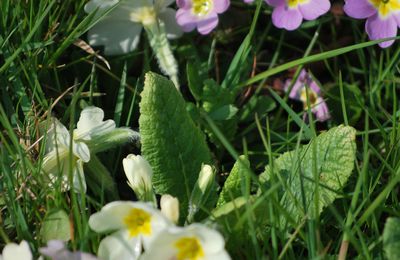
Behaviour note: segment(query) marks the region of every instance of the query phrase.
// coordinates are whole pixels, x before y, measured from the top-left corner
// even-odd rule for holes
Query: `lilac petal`
[[[191,6],[191,0],[176,0],[177,6],[180,8],[190,8]]]
[[[329,0],[312,0],[307,3],[308,4],[299,5],[299,8],[302,14],[304,19],[309,20],[313,20],[324,14],[329,11],[331,5]]]
[[[368,18],[366,24],[366,31],[368,35],[371,40],[376,40],[385,38],[394,37],[397,35],[397,23],[396,19],[392,16],[387,18],[388,19],[382,19],[380,18],[378,13],[377,13],[371,17]],[[386,41],[379,44],[380,47],[385,48],[391,46],[394,42],[394,40],[389,40],[391,41]]]
[[[301,25],[302,21],[302,15],[298,9],[291,9],[285,6],[285,5],[281,5],[276,7],[273,11],[272,16],[272,21],[275,26],[279,28],[283,28],[290,31],[296,29]]]
[[[198,22],[197,26],[199,33],[205,35],[211,32],[218,24],[218,15],[215,13],[211,13],[206,19],[199,21]]]
[[[197,23],[197,19],[191,14],[190,10],[180,9],[179,9],[176,14],[176,20],[179,26],[180,25],[182,27],[183,31],[187,32],[191,31],[196,28]]]
[[[266,3],[271,6],[276,7],[281,5],[285,5],[286,3],[286,1],[284,0],[265,0]]]
[[[398,27],[400,27],[400,13],[394,13],[393,16],[397,23]]]
[[[214,2],[214,11],[217,13],[222,13],[224,12],[229,8],[230,2],[229,0],[217,0],[215,1]]]
[[[317,104],[313,109],[312,107],[312,112],[315,114],[318,121],[323,122],[331,118],[328,108],[328,107],[326,103],[322,98],[318,98],[317,103]]]
[[[255,1],[253,0],[244,0],[245,3],[253,3]]]
[[[345,0],[344,11],[348,16],[358,19],[364,19],[369,17],[377,13],[377,10],[370,4],[368,0]]]

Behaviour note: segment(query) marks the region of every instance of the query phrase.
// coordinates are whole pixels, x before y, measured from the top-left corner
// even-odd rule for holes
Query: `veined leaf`
[[[388,218],[386,222],[383,234],[383,245],[386,256],[389,260],[395,260],[400,259],[400,218]]]
[[[244,195],[242,191],[244,190],[246,181],[244,177],[249,175],[245,173],[250,165],[250,163],[244,156],[240,156],[241,161],[237,161],[234,165],[228,177],[225,182],[217,203],[217,208],[239,197]]]
[[[260,182],[269,184],[272,178],[282,184],[281,188],[279,192],[281,205],[291,217],[291,219],[297,222],[306,215],[311,218],[316,214],[322,212],[323,208],[330,204],[337,198],[340,191],[346,183],[353,170],[356,150],[355,137],[356,132],[354,128],[344,126],[340,126],[331,129],[315,138],[307,145],[301,146],[297,150],[285,153],[277,159],[273,161],[273,168],[269,164],[260,176]],[[287,225],[287,218],[281,217],[280,225]]]
[[[45,217],[40,231],[40,236],[42,241],[46,242],[52,240],[58,240],[67,241],[71,239],[70,224],[69,217],[65,211],[60,209],[56,211],[52,212]]]
[[[203,135],[191,119],[185,107],[185,101],[176,89],[171,81],[153,73],[147,73],[146,76],[144,89],[141,95],[142,99],[140,105],[140,115],[139,122],[142,144],[142,154],[149,162],[153,170],[153,184],[157,193],[162,194],[170,194],[178,198],[181,206],[181,220],[187,215],[188,201],[199,174],[202,163],[211,163],[211,156]]]

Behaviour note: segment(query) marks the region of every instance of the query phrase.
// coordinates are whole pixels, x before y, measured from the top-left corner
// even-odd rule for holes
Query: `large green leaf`
[[[201,168],[202,163],[211,163],[211,156],[202,133],[194,124],[185,108],[185,101],[175,87],[172,82],[154,73],[146,73],[145,84],[140,105],[140,116],[139,121],[142,145],[142,154],[149,162],[153,169],[153,184],[157,193],[162,194],[171,194],[179,199],[181,207],[181,217],[184,218],[187,213],[187,207],[191,192],[194,186]]]
[[[383,245],[386,256],[389,260],[395,260],[400,259],[400,218],[388,218],[386,222],[383,234]]]
[[[71,239],[70,224],[69,217],[65,211],[60,209],[52,212],[47,215],[44,219],[40,232],[40,237],[42,241],[46,242],[52,240],[58,240],[67,241]]]
[[[355,139],[355,129],[350,127],[340,126],[323,133],[314,139],[307,145],[301,146],[294,151],[285,153],[273,161],[273,168],[269,164],[260,176],[260,182],[267,186],[274,182],[278,182],[282,183],[279,193],[280,202],[283,209],[286,210],[286,217],[281,216],[280,225],[287,225],[288,215],[296,223],[307,215],[311,219],[315,214],[319,214],[324,208],[335,200],[351,174],[354,166],[356,148]]]
[[[230,201],[234,200],[234,199],[244,195],[242,191],[244,191],[246,183],[245,176],[249,176],[247,172],[250,165],[250,163],[244,156],[240,156],[240,160],[235,163],[228,177],[225,182],[217,203],[217,208],[225,204]]]

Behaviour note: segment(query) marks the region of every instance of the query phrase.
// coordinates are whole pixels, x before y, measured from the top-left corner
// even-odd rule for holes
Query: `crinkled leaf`
[[[335,200],[338,196],[340,191],[346,183],[353,170],[356,150],[355,137],[356,132],[354,128],[343,126],[339,126],[321,134],[307,145],[301,146],[297,150],[285,153],[273,161],[273,168],[269,164],[260,176],[260,182],[269,185],[273,177],[275,181],[280,181],[282,185],[279,193],[281,205],[296,223],[306,215],[312,218],[315,212],[320,213],[324,208]],[[287,218],[281,217],[280,225],[287,225]],[[317,211],[314,210],[316,199],[318,202],[318,207]],[[314,176],[317,176],[318,186]],[[316,188],[318,188],[317,197],[316,194]]]
[[[41,241],[46,242],[50,240],[58,240],[67,241],[71,239],[70,226],[69,216],[67,214],[64,210],[58,210],[48,214],[44,219],[40,232]]]
[[[244,156],[240,156],[241,160],[236,162],[233,167],[228,177],[225,182],[217,203],[217,208],[225,204],[230,201],[234,200],[234,199],[243,195],[244,186],[246,181],[244,176],[248,176],[247,171],[250,166],[250,162]]]
[[[209,114],[210,118],[217,121],[222,121],[231,119],[235,116],[238,111],[238,108],[233,105],[225,105],[216,109]]]
[[[211,156],[202,133],[195,125],[186,110],[184,100],[172,83],[163,77],[152,73],[147,73],[146,76],[144,89],[141,95],[142,99],[140,105],[140,115],[139,122],[142,145],[142,154],[149,162],[153,169],[153,184],[157,193],[162,194],[170,194],[178,198],[181,206],[181,220],[187,215],[188,201],[200,171],[202,163],[211,163]]]
[[[383,245],[386,256],[389,260],[395,260],[400,259],[400,218],[388,218],[385,225],[383,235]]]

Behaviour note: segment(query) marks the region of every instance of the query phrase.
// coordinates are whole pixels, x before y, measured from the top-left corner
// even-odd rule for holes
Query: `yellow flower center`
[[[300,98],[303,103],[305,111],[306,110],[308,109],[307,102],[307,92],[308,94],[308,101],[312,109],[316,105],[318,98],[318,96],[316,92],[309,88],[306,91],[306,88],[304,88],[301,90],[300,97]]]
[[[175,243],[175,247],[178,249],[177,260],[198,260],[204,257],[204,252],[202,247],[198,239],[194,237],[184,237],[180,239]]]
[[[369,0],[370,3],[377,9],[379,14],[381,18],[387,18],[391,13],[400,11],[400,0]]]
[[[130,14],[130,20],[134,22],[139,22],[143,24],[144,25],[150,25],[156,22],[156,12],[154,8],[155,7],[147,7],[149,6],[145,7],[135,8]]]
[[[192,13],[195,15],[200,16],[204,16],[208,14],[212,11],[213,7],[213,0],[192,0]]]
[[[147,212],[141,209],[135,208],[134,208],[130,210],[129,214],[125,217],[123,221],[124,223],[127,227],[129,231],[130,236],[132,237],[136,236],[140,234],[145,235],[150,235],[151,233],[151,215]]]
[[[299,5],[301,5],[309,2],[311,0],[287,0],[287,4],[289,8],[295,8]]]

